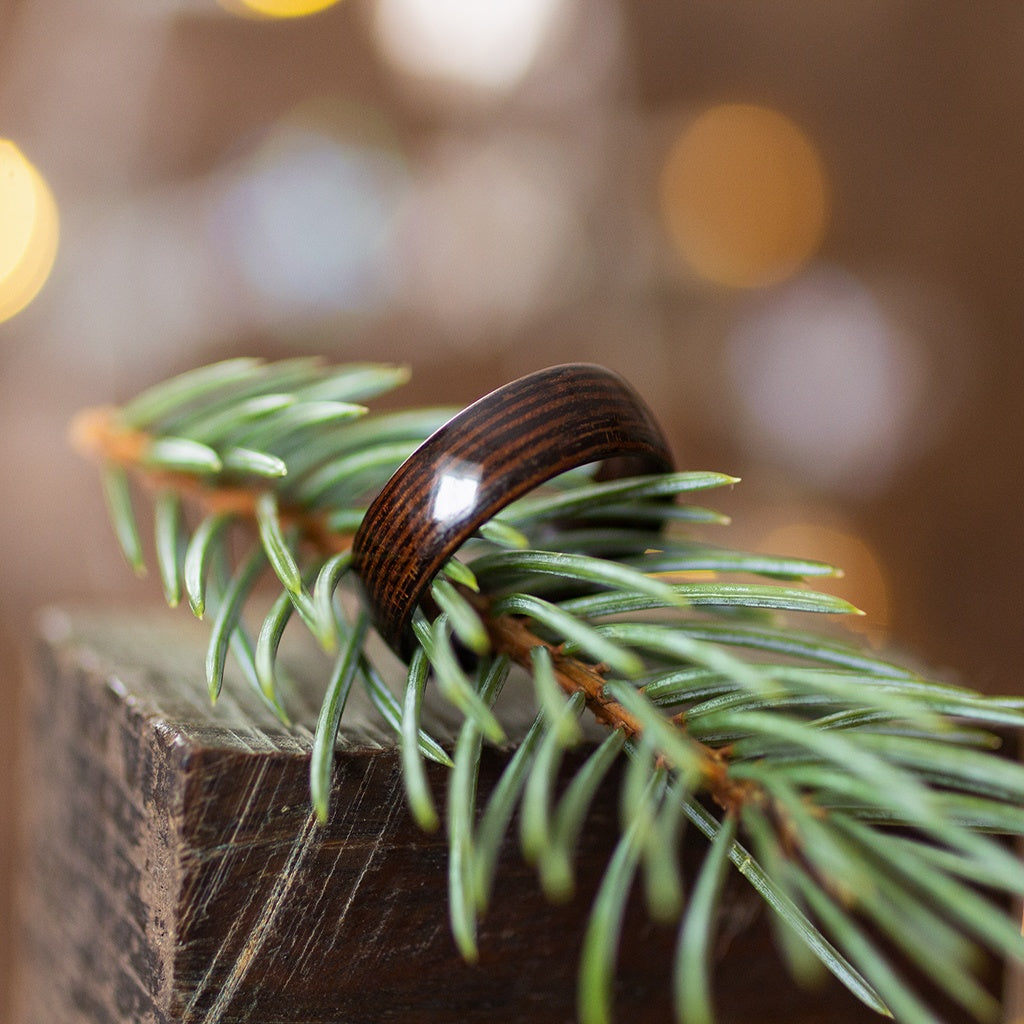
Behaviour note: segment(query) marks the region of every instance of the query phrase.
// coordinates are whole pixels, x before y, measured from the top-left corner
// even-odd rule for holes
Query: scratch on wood
[[[261,911],[205,1019],[205,1024],[217,1024],[223,1017],[235,994],[246,977],[265,941],[275,933],[275,925],[282,912],[286,910],[291,892],[301,875],[302,862],[317,844],[319,837],[315,815],[310,813],[292,844],[288,857],[263,905]],[[215,962],[196,989],[183,1014],[183,1021],[194,1020],[195,1004],[205,991],[216,964]],[[221,948],[230,948],[234,927]]]
[[[364,883],[371,868],[382,850],[386,838],[392,830],[392,821],[397,808],[402,806],[399,790],[403,789],[401,779],[391,774],[387,780],[386,812],[376,835],[368,840],[359,840],[358,847],[366,846],[367,852],[365,860],[359,868],[341,907],[336,911],[332,909],[329,916],[334,925],[334,934],[341,931],[347,915]],[[370,782],[377,766],[371,763],[358,788],[349,811],[349,828],[345,838],[340,841],[335,864],[345,850],[352,851],[358,848],[352,837],[360,818],[358,809],[366,793],[373,789]],[[310,932],[303,946],[292,962],[292,968],[285,982],[287,986],[295,972],[302,969],[308,954],[315,945],[323,942],[324,936],[320,933]],[[331,870],[324,872],[316,904],[327,897],[334,875],[333,865]],[[330,900],[336,903],[337,893],[330,893]]]
[[[387,810],[379,833],[363,871],[361,871],[357,882],[341,910],[339,922],[343,921],[354,900],[359,885],[363,880],[370,863],[380,852],[386,836],[393,833],[392,820],[404,807],[404,786],[399,776],[392,775],[386,781],[387,791]],[[378,914],[375,927],[365,937],[366,948],[373,948],[381,934],[386,931],[386,923],[390,916],[392,905],[388,899],[377,898],[376,903]]]
[[[372,863],[379,853],[384,839],[390,830],[391,822],[398,801],[391,799],[376,839],[371,843],[367,857],[356,878],[348,896],[340,910],[338,917],[339,924],[343,922]],[[395,787],[393,783],[390,797],[395,796]]]
[[[231,849],[237,848],[238,837],[242,829],[249,821],[251,813],[261,789],[270,763],[268,759],[262,758],[257,760],[254,774],[247,787],[245,804],[235,819],[235,824],[230,834],[220,848]],[[201,902],[190,906],[183,916],[183,924],[197,914],[205,914],[211,901],[230,877],[230,858],[221,855],[216,873],[205,888]],[[201,985],[201,989],[205,984],[210,972],[208,971]]]

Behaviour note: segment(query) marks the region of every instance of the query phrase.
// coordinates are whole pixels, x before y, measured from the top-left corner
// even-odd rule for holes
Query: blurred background
[[[745,480],[716,504],[734,517],[722,541],[834,561],[847,569],[838,589],[867,611],[868,642],[892,645],[985,690],[1023,692],[1021,631],[1024,264],[1024,9],[1017,0],[962,4],[917,0],[784,0],[768,5],[685,0],[0,0],[0,671],[0,994],[8,991],[19,703],[30,684],[33,611],[63,599],[159,600],[156,584],[135,582],[114,548],[94,470],[68,450],[66,424],[79,407],[119,401],[169,374],[228,355],[320,353],[332,360],[407,361],[414,379],[391,403],[464,403],[515,376],[561,360],[599,361],[624,373],[657,411],[684,468],[724,470]]]

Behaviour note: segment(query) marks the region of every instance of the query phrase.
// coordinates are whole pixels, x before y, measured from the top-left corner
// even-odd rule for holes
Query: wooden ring
[[[592,364],[565,364],[544,369],[511,382],[476,401],[431,435],[397,470],[368,509],[353,542],[354,567],[362,581],[375,627],[395,652],[407,657],[411,646],[411,621],[415,609],[439,569],[479,526],[525,493],[564,471],[601,461],[601,480],[671,471],[675,465],[665,438],[647,406],[617,374]]]

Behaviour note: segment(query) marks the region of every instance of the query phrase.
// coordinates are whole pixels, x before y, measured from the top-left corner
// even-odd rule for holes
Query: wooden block
[[[28,844],[22,901],[23,959],[17,1005],[19,1024],[125,1024],[132,1022],[234,1024],[494,1021],[569,1022],[575,1019],[576,963],[591,897],[614,842],[617,797],[613,778],[597,802],[580,858],[580,893],[566,906],[550,907],[511,842],[504,851],[495,900],[480,929],[481,962],[467,966],[456,952],[448,927],[445,840],[418,830],[406,811],[394,740],[354,694],[341,731],[329,824],[318,828],[310,812],[308,794],[309,730],[284,731],[239,680],[231,680],[215,709],[205,697],[202,666],[207,630],[181,614],[49,611],[42,618],[40,660],[29,743]],[[834,983],[812,994],[797,991],[776,958],[757,897],[733,874],[721,924],[717,996],[721,1021],[856,1022],[878,1019]],[[648,923],[640,899],[631,901],[615,984],[620,1019],[636,1024],[671,1020],[669,977],[675,930]],[[300,666],[294,702],[312,715],[324,665]],[[487,751],[480,779],[483,794],[494,784],[508,753]],[[528,702],[516,705],[513,683],[502,715],[523,725],[531,715]],[[444,772],[433,777],[442,799]]]

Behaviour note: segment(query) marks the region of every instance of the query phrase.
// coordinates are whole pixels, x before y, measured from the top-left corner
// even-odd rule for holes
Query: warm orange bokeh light
[[[752,105],[730,104],[713,107],[697,118],[674,143],[663,166],[660,183],[661,210],[671,236],[688,265],[702,277],[716,283],[740,287],[754,287],[774,283],[788,277],[810,258],[820,243],[827,221],[828,187],[819,153],[803,132],[788,118],[773,110]]]
[[[277,19],[301,17],[319,12],[336,4],[339,0],[219,0],[222,6],[231,13],[251,17]]]
[[[58,238],[58,217],[56,205],[51,192],[38,172],[14,144],[6,140],[0,140],[0,322],[10,318],[27,306],[37,294],[48,277],[56,255]]]
[[[879,643],[884,641],[889,619],[889,588],[878,556],[868,543],[854,533],[841,526],[799,522],[774,528],[756,546],[767,553],[791,555],[823,561],[842,571],[841,578],[815,578],[809,581],[811,588],[836,594],[849,601],[865,613],[864,617],[848,618],[847,625],[853,629],[861,630]]]

